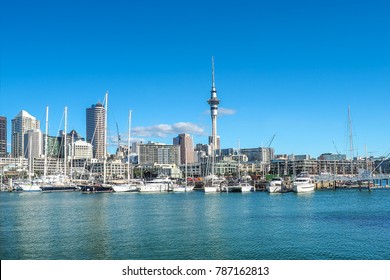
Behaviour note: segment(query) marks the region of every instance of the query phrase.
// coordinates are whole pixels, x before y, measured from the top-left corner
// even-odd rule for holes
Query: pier
[[[390,176],[378,176],[374,177],[372,176],[370,177],[336,177],[331,179],[319,180],[317,178],[315,185],[316,189],[326,189],[347,188],[371,189],[374,188],[390,188]]]

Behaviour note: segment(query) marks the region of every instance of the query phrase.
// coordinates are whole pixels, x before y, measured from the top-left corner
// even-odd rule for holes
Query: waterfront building
[[[311,158],[311,156],[309,155],[297,155],[291,154],[293,155],[289,155],[288,158],[293,161],[297,161],[310,160]]]
[[[106,164],[106,178],[108,181],[112,180],[123,179],[127,177],[127,164],[119,160],[115,160],[111,161],[107,161]],[[88,161],[89,163],[88,169],[90,170],[90,174],[89,175],[96,179],[104,179],[102,178],[104,171],[104,162],[100,160],[99,161],[93,160],[92,161]]]
[[[20,157],[16,158],[9,157],[5,158],[0,158],[0,166],[2,166],[2,173],[4,176],[11,177],[23,177],[20,175],[24,174],[27,174],[28,168],[28,161],[26,158]]]
[[[195,162],[197,163],[192,163],[187,165],[187,168],[184,165],[182,165],[180,166],[180,170],[184,177],[186,170],[187,169],[187,175],[189,177],[193,178],[202,177],[205,172],[202,172],[202,163],[200,162]]]
[[[0,158],[4,158],[7,157],[7,118],[3,116],[0,116]]]
[[[24,135],[24,150],[26,151],[26,155],[25,157],[30,159],[37,158],[43,156],[43,135],[40,129],[33,129],[33,130],[26,131],[28,132]]]
[[[47,138],[47,151],[46,153],[45,146],[44,144],[43,150],[44,154],[46,154],[47,157],[60,158],[61,156],[61,151],[63,147],[62,140],[62,138],[61,137],[49,136]],[[46,137],[45,133],[42,137]]]
[[[86,109],[86,138],[87,142],[92,144],[93,148],[93,157],[97,159],[103,159],[106,155],[106,124],[106,110],[101,102],[96,103],[98,104],[93,105],[89,108]]]
[[[217,96],[217,92],[215,84],[214,65],[214,57],[212,57],[212,79],[211,96],[209,100],[208,99],[208,103],[210,106],[210,110],[212,122],[212,134],[209,138],[209,144],[212,145],[212,149],[215,151],[219,151],[221,146],[220,145],[220,138],[218,141],[217,136],[217,124],[218,106],[220,103],[220,101]]]
[[[210,145],[204,144],[196,144],[195,149],[195,151],[199,152],[203,152],[207,155],[210,155],[211,153],[211,149]]]
[[[92,144],[82,140],[78,140],[68,145],[70,149],[68,153],[68,154],[71,159],[92,159],[93,157],[93,149]]]
[[[321,154],[318,158],[318,160],[329,161],[339,161],[346,160],[347,158],[345,154],[337,154],[327,153],[323,153],[325,154]]]
[[[378,172],[376,173],[385,174],[390,174],[390,159],[377,159],[374,164],[375,166],[375,170]]]
[[[58,157],[63,158],[65,157],[64,149],[65,139],[65,132],[61,129],[57,138],[57,142],[55,144],[55,150],[57,151]],[[85,140],[78,132],[73,129],[73,130],[68,133],[67,132],[66,139],[68,156],[70,151],[70,149],[69,151],[71,145],[77,141],[82,140],[80,141],[85,142]]]
[[[11,151],[12,157],[16,158],[17,157],[25,157],[27,156],[24,149],[25,147],[24,140],[24,136],[27,131],[41,128],[40,127],[40,122],[36,118],[32,116],[26,111],[22,110],[12,121],[12,133],[11,138],[12,136]]]
[[[355,158],[353,161],[344,159],[345,160],[322,160],[312,159],[307,156],[293,156],[284,159],[282,158],[278,158],[271,161],[270,173],[274,175],[297,175],[303,172],[307,172],[312,175],[319,175],[322,173],[326,173],[336,175],[356,175],[361,174],[365,171],[369,171],[374,170],[374,165],[373,161],[367,158]]]
[[[180,145],[170,145],[159,143],[150,142],[146,144],[139,144],[138,164],[144,165],[147,164],[173,164],[180,165]]]
[[[274,158],[274,149],[272,148],[264,147],[260,147],[258,148],[254,148],[240,149],[240,154],[245,154],[248,158],[248,162],[253,162],[270,163]]]
[[[182,174],[180,168],[175,164],[163,164],[151,163],[153,164],[148,164],[138,165],[135,169],[135,173],[139,174],[142,178],[150,179],[155,178],[159,176],[167,176],[174,179],[182,178]]]
[[[64,168],[64,159],[59,158],[55,158],[49,157],[46,161],[47,175],[54,175],[63,174]],[[45,159],[41,157],[42,158],[34,158],[33,161],[33,165],[32,170],[33,168],[32,172],[39,176],[44,174],[45,166]]]
[[[191,136],[188,134],[180,134],[175,138],[173,140],[173,145],[179,145],[180,147],[180,162],[182,165],[187,164],[193,163],[194,161],[194,153],[193,142]]]

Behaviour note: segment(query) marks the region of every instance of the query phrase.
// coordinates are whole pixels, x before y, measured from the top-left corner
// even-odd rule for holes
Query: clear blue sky
[[[1,20],[1,95],[0,114],[8,117],[9,141],[11,132],[11,120],[23,109],[42,121],[43,131],[45,107],[49,106],[50,135],[56,135],[60,127],[64,106],[69,108],[68,130],[75,129],[85,137],[85,109],[95,103],[103,100],[105,92],[109,90],[109,134],[115,136],[117,122],[121,134],[127,135],[127,118],[129,109],[133,111],[133,138],[170,143],[177,133],[191,133],[196,143],[205,143],[212,129],[207,100],[210,96],[211,82],[211,55],[215,57],[216,86],[221,103],[218,130],[223,148],[236,147],[239,139],[242,147],[249,148],[267,145],[274,134],[277,134],[272,144],[277,154],[309,154],[316,157],[325,152],[336,152],[335,143],[338,150],[345,154],[348,144],[348,105],[351,109],[355,154],[364,155],[364,146],[370,155],[386,155],[390,150],[390,31],[390,5],[388,1],[335,1],[331,0],[319,1],[247,1],[172,1],[72,1],[9,1],[1,0],[0,16]]]

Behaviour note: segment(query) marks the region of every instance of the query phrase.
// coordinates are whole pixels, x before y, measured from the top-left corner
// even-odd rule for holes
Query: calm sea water
[[[51,259],[80,260],[86,259],[123,260],[128,259],[155,260],[231,259],[302,260],[347,260],[351,259],[364,260],[368,259],[383,260],[390,260],[390,190],[375,190],[371,192],[354,190],[339,190],[337,191],[320,191],[310,194],[299,194],[291,193],[272,195],[262,192],[243,194],[239,193],[205,194],[200,192],[184,193],[138,194],[131,193],[93,194],[87,195],[79,193],[0,193],[0,259],[10,259],[47,260]]]

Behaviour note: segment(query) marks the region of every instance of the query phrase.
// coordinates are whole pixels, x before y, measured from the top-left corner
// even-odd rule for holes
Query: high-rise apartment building
[[[16,158],[17,157],[27,157],[26,151],[24,150],[25,146],[24,141],[25,137],[23,136],[30,130],[39,129],[40,123],[36,118],[32,116],[26,111],[22,110],[12,121],[12,133],[11,137],[12,137],[11,151],[12,157]]]
[[[7,121],[6,117],[0,116],[0,158],[4,158],[7,157]]]
[[[180,146],[176,145],[170,145],[159,143],[155,143],[151,142],[146,144],[139,144],[139,153],[138,164],[173,164],[180,165]]]
[[[24,135],[24,151],[26,151],[26,153],[25,158],[34,159],[34,158],[38,158],[43,155],[43,135],[39,128],[27,131]]]
[[[270,161],[274,159],[274,149],[272,148],[264,147],[260,147],[258,148],[254,148],[240,149],[240,154],[243,154],[247,156],[249,162],[258,162],[267,163],[272,162]]]
[[[105,150],[106,152],[106,110],[102,103],[97,103],[96,105],[92,105],[91,107],[86,109],[86,138],[87,142],[92,144],[93,148],[93,157],[97,159],[103,159],[106,155]]]
[[[72,159],[92,159],[93,157],[93,149],[91,144],[86,142],[86,141],[81,140],[77,140],[68,146],[69,147],[68,156]]]
[[[191,136],[188,134],[180,134],[175,138],[173,140],[173,144],[175,145],[179,145],[180,147],[180,163],[183,164],[189,164],[194,162],[194,151],[193,142]]]

